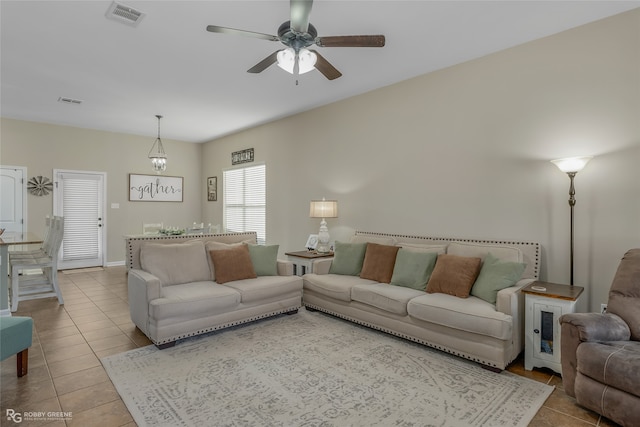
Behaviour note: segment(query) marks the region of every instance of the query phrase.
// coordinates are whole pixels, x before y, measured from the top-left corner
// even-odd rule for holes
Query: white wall
[[[347,240],[355,229],[448,237],[517,239],[542,243],[542,280],[569,283],[569,178],[548,161],[552,159],[580,155],[596,156],[576,178],[576,284],[584,287],[592,310],[604,302],[619,259],[628,248],[640,246],[640,173],[637,167],[640,156],[640,10],[634,11],[410,80],[207,143],[203,149],[202,169],[205,176],[221,176],[223,168],[230,167],[230,152],[254,146],[257,160],[266,162],[268,186],[267,240],[281,245],[281,252],[301,249],[308,234],[318,231],[318,220],[308,218],[309,200],[324,197],[339,201],[339,218],[327,220],[334,239]],[[222,218],[222,192],[219,188],[219,202],[204,202],[203,218]]]

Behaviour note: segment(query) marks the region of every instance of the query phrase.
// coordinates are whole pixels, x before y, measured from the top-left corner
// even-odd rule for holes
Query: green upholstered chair
[[[13,355],[17,355],[17,376],[21,377],[27,374],[28,368],[28,349],[32,343],[33,320],[29,317],[16,317],[2,316],[0,319],[0,360],[4,360]]]

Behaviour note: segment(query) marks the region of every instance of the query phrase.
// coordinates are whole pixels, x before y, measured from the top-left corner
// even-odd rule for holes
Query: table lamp
[[[318,235],[318,244],[315,250],[319,253],[326,253],[330,252],[329,242],[330,238],[327,225],[325,218],[335,218],[338,216],[337,209],[337,200],[326,200],[324,198],[321,200],[312,200],[310,203],[310,218],[322,218]]]

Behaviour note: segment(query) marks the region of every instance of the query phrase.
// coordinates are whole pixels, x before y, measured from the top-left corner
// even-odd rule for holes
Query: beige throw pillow
[[[467,298],[474,283],[481,269],[481,258],[471,257],[463,257],[454,255],[440,254],[437,259],[436,264],[426,288],[426,293],[442,293],[451,295],[462,298]]]
[[[141,245],[140,254],[140,261],[142,269],[150,273],[159,278],[162,286],[168,286],[193,282],[210,280],[210,274],[209,267],[207,263],[207,254],[204,249],[204,244],[199,239],[182,243],[161,243],[145,242]]]

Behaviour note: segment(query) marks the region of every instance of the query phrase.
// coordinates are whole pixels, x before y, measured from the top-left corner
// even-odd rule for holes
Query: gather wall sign
[[[183,201],[183,177],[152,175],[129,174],[129,201],[181,202]]]

